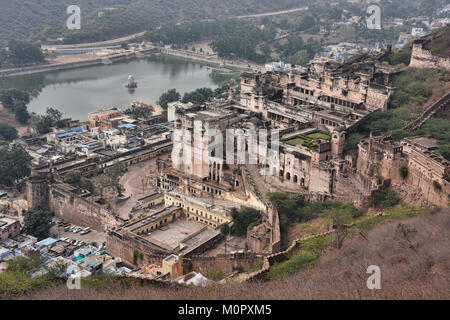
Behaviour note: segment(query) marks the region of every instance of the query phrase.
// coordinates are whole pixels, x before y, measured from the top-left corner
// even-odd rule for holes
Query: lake
[[[147,58],[109,65],[103,65],[72,70],[51,72],[8,79],[0,81],[0,88],[9,88],[14,87],[32,92],[33,98],[28,107],[28,111],[43,115],[48,107],[58,108],[65,116],[83,121],[87,120],[88,113],[101,108],[114,107],[125,109],[129,107],[132,102],[137,100],[155,104],[161,94],[169,89],[176,88],[181,95],[201,87],[216,88],[223,81],[229,79],[231,75],[220,74],[204,65],[178,58],[160,55],[156,55]],[[139,86],[134,92],[130,92],[125,86],[129,75],[133,75]]]

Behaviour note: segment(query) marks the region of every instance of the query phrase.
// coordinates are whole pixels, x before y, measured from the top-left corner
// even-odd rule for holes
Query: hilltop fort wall
[[[433,55],[430,49],[427,49],[427,45],[431,42],[431,38],[422,38],[414,41],[413,43],[412,54],[410,63],[410,67],[425,69],[444,69],[450,71],[450,57],[441,56],[437,55]]]

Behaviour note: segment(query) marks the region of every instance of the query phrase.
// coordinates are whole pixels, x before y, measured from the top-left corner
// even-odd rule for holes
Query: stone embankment
[[[138,51],[134,53],[123,53],[109,56],[104,58],[94,57],[93,59],[82,61],[70,63],[46,64],[37,65],[18,68],[6,69],[0,70],[0,79],[42,73],[54,71],[58,71],[75,69],[94,66],[105,64],[110,64],[116,62],[144,57],[149,54],[156,53],[160,51],[156,48],[152,48],[142,51]]]

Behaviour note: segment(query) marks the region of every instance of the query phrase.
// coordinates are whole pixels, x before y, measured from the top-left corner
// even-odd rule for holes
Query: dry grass
[[[85,286],[80,290],[67,290],[64,286],[44,290],[25,298],[30,299],[176,299],[184,300],[197,299],[367,299],[449,299],[450,275],[450,209],[433,214],[425,214],[409,219],[401,221],[386,220],[365,234],[355,235],[344,242],[342,249],[329,249],[315,266],[310,269],[299,272],[282,280],[228,285],[208,288],[182,287],[166,288],[136,285],[126,286],[116,283],[108,283],[98,290]],[[369,265],[378,265],[381,269],[381,290],[372,291],[366,288],[367,277],[366,270]]]

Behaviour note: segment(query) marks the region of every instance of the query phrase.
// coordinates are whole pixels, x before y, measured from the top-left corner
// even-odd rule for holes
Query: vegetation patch
[[[39,258],[33,258],[17,257],[9,262],[6,271],[0,273],[0,299],[22,296],[37,290],[47,288],[56,285],[62,281],[56,277],[55,273],[51,272],[42,276],[34,278],[31,278],[31,274],[39,270],[43,266]]]
[[[387,208],[392,207],[396,205],[400,202],[400,198],[396,192],[389,188],[385,187],[382,187],[377,190],[373,191],[369,199],[369,203],[373,206],[379,208]]]
[[[284,140],[282,141],[290,145],[294,146],[301,145],[308,148],[309,150],[317,147],[319,146],[312,141],[317,140],[328,140],[330,139],[330,135],[325,132],[319,131],[320,130],[315,130],[310,132],[302,134],[295,135]]]
[[[379,131],[391,136],[394,141],[398,141],[406,137],[421,136],[426,136],[437,139],[439,152],[447,159],[450,160],[450,125],[450,121],[438,118],[430,118],[419,130],[413,131],[403,129],[409,122],[417,118],[432,95],[434,90],[444,85],[450,81],[450,73],[442,70],[429,70],[409,69],[394,77],[393,84],[396,88],[391,101],[389,110],[372,114],[365,123],[361,125],[357,132],[349,135],[346,142],[345,151],[348,153],[356,153],[357,149],[357,145],[362,138],[369,135],[370,131]]]
[[[253,267],[250,268],[246,271],[249,273],[255,272],[261,270],[264,264],[264,260],[262,259],[258,260],[253,266]]]
[[[247,230],[253,228],[261,223],[261,213],[257,210],[250,208],[244,208],[240,210],[234,208],[230,211],[233,218],[233,225],[231,229],[231,234],[238,236],[246,236]]]
[[[288,260],[272,265],[267,276],[269,279],[273,280],[280,279],[289,275],[293,274],[299,270],[303,268],[311,265],[315,263],[319,259],[320,255],[330,244],[330,235],[324,235],[318,237],[305,240],[299,242],[299,247],[288,254]]]

